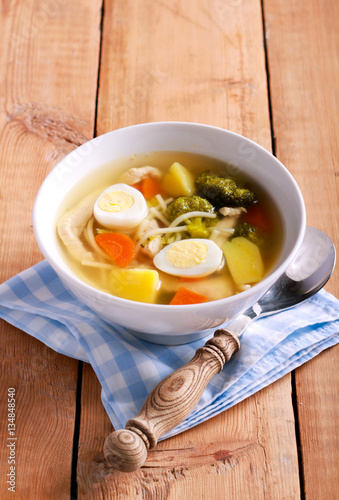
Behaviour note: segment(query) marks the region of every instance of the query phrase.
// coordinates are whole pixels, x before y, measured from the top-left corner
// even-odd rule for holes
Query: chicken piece
[[[162,240],[160,236],[155,236],[149,241],[148,241],[144,247],[141,247],[141,251],[146,255],[152,259],[153,259],[158,252],[163,248],[163,245]]]
[[[243,212],[247,212],[246,208],[242,207],[223,207],[219,209],[219,213],[224,217],[218,221],[214,227],[215,230],[224,229],[231,229],[235,228],[238,222],[239,217]],[[218,235],[213,238],[216,244],[221,248],[227,240],[231,234],[231,232],[225,232],[221,231]]]
[[[163,244],[162,240],[160,236],[153,236],[150,240],[145,243],[146,244],[139,249],[144,254],[153,259],[156,254],[163,248]],[[143,222],[140,226],[137,232],[137,239],[139,239],[143,236],[150,231],[160,228],[158,222],[154,219],[149,220],[145,218]]]
[[[100,193],[92,193],[81,200],[77,205],[66,212],[59,220],[57,226],[57,230],[60,237],[71,256],[78,261],[87,260],[94,260],[93,254],[86,248],[80,238],[80,237],[92,215],[94,204],[97,198]]]
[[[244,212],[246,213],[247,212],[246,208],[242,207],[223,207],[219,209],[219,213],[220,213],[224,216],[232,216],[239,215]]]
[[[238,219],[239,219],[239,215],[228,215],[217,222],[213,228],[215,230],[232,229],[236,227]],[[223,245],[227,240],[232,233],[231,231],[229,232],[220,231],[220,233],[214,238],[213,239],[216,244],[221,248]]]
[[[121,176],[120,181],[121,182],[126,184],[131,185],[135,184],[146,178],[161,179],[161,173],[159,169],[155,167],[149,166],[143,166],[145,167],[131,168]]]

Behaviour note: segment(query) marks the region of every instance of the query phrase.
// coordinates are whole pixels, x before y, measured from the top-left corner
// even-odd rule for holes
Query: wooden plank
[[[338,497],[339,450],[338,400],[339,386],[338,382],[339,378],[338,361],[339,347],[337,346],[327,351],[323,352],[315,359],[299,368],[296,372],[296,384],[302,460],[303,466],[304,490],[306,499],[317,499],[321,497],[334,500]]]
[[[279,498],[287,500],[299,498],[298,469],[295,453],[291,453],[289,443],[294,443],[294,427],[293,416],[283,405],[288,404],[286,394],[291,381],[288,376],[220,415],[182,434],[160,442],[155,450],[149,452],[145,466],[135,472],[126,474],[110,468],[105,461],[102,452],[104,440],[111,428],[108,418],[101,404],[99,383],[95,378],[90,366],[85,365],[83,380],[81,431],[79,445],[78,480],[78,499],[122,498],[138,500],[155,498],[161,500],[175,500],[179,498],[203,500],[210,498],[221,500],[229,498]],[[287,475],[291,478],[291,482],[283,483]]]
[[[271,143],[260,2],[256,0],[245,2],[228,2],[195,0],[158,2],[147,0],[117,0],[105,3],[100,81],[98,101],[98,133],[140,122],[159,120],[179,120],[196,121],[225,127],[254,139],[268,149]],[[160,443],[157,449],[149,454],[145,467],[139,471],[128,475],[107,469],[102,457],[102,446],[108,430],[108,421],[103,412],[97,409],[93,397],[99,402],[99,394],[95,395],[86,373],[83,385],[78,472],[79,498],[173,499],[182,498],[258,498],[295,499],[300,497],[297,455],[291,399],[291,380],[288,376],[228,411],[189,431]]]
[[[143,122],[168,120],[193,121],[224,127],[251,138],[269,149],[271,144],[267,100],[267,93],[262,42],[260,2],[253,0],[247,5],[230,6],[228,2],[217,0],[208,3],[188,1],[183,4],[177,0],[153,3],[128,0],[109,3],[105,8],[97,129],[99,134],[121,127]]]
[[[334,1],[326,2],[326,9],[323,0],[303,1],[299,2],[276,0],[265,4],[265,13],[274,128],[277,157],[283,162],[295,177],[302,191],[305,200],[308,224],[323,230],[331,237],[338,248],[339,241],[338,220],[337,216],[339,175],[338,168],[338,148],[339,118],[336,105],[338,96],[337,77],[339,70],[339,62],[337,56],[339,40],[336,22],[339,12],[338,2]],[[338,265],[326,289],[339,297],[339,271]]]
[[[78,474],[77,478],[78,488],[78,498],[96,498],[96,496],[102,489],[101,483],[105,480],[105,478],[111,471],[106,464],[102,452],[104,437],[108,435],[112,427],[109,419],[101,401],[101,386],[92,368],[89,364],[83,364],[81,407],[81,419],[79,443],[78,447],[79,451],[78,456]]]
[[[33,237],[31,217],[34,198],[39,186],[46,175],[60,158],[93,135],[100,36],[101,1],[67,2],[63,0],[22,1],[1,3],[0,16],[2,47],[0,64],[2,68],[0,87],[0,180],[1,192],[0,203],[2,216],[0,223],[1,244],[0,248],[1,282],[43,259]],[[1,499],[12,498],[13,493],[8,488],[6,473],[10,472],[6,445],[7,433],[7,389],[14,387],[16,392],[16,442],[15,453],[16,481],[15,488],[17,499],[69,499],[78,364],[75,360],[59,355],[36,340],[1,321],[0,351],[1,359],[1,436],[2,440],[0,490]]]
[[[339,73],[338,49],[339,45],[337,22],[339,15],[339,3],[333,0],[326,3],[320,0],[294,2],[282,0],[269,1],[264,0],[273,119],[277,155],[297,179],[305,199],[308,224],[323,230],[332,238],[337,249],[339,242],[338,219],[338,169],[339,155],[337,138],[339,134],[338,94],[337,78]],[[338,426],[335,422],[338,390],[338,346],[325,352],[296,371],[296,384],[305,495],[307,499],[337,498],[338,457]],[[339,269],[337,265],[334,274],[325,288],[339,298]]]
[[[1,358],[0,416],[2,424],[1,437],[1,477],[0,482],[1,498],[5,500],[13,497],[13,491],[19,499],[40,499],[44,498],[59,499],[69,498],[76,393],[77,387],[77,362],[57,353],[21,331],[2,321],[0,346]],[[8,423],[12,423],[7,410],[8,388],[14,389],[15,408],[14,435],[10,435],[8,429],[12,430],[14,426],[8,427]],[[15,467],[15,478],[6,475],[13,472],[10,466]],[[13,484],[6,482],[13,478]],[[7,490],[14,486],[14,491]]]

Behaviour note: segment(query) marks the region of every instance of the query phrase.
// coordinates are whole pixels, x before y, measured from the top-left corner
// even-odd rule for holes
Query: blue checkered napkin
[[[36,338],[56,351],[91,364],[102,386],[102,401],[115,429],[124,427],[127,420],[137,414],[148,394],[157,383],[174,370],[180,367],[192,358],[196,350],[204,344],[205,340],[179,346],[164,346],[153,344],[137,339],[126,329],[117,325],[109,325],[80,303],[69,293],[47,262],[43,261],[0,285],[0,317]],[[176,434],[202,422],[243,400],[312,358],[323,350],[339,342],[339,301],[323,290],[313,297],[295,308],[258,320],[248,327],[241,339],[241,348],[225,366],[223,371],[212,379],[197,406],[188,418],[164,437]]]

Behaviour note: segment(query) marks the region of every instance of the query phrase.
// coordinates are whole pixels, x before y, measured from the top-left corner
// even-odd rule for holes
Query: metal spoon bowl
[[[320,290],[326,283],[330,277],[334,268],[336,256],[335,248],[331,239],[321,231],[307,226],[303,242],[295,258],[285,272],[262,298],[259,302],[261,306],[262,310],[261,316],[280,311],[294,306],[310,297]]]
[[[126,425],[126,429],[113,432],[107,438],[104,445],[104,454],[108,462],[114,467],[122,471],[134,471],[143,465],[147,456],[147,450],[155,447],[160,436],[176,426],[189,415],[198,402],[208,383],[214,375],[222,370],[224,365],[240,347],[239,337],[248,325],[255,319],[293,307],[313,295],[322,288],[332,274],[335,262],[335,248],[329,237],[319,230],[307,227],[303,242],[295,258],[286,271],[257,303],[228,324],[226,329],[218,329],[213,336],[202,348],[198,349],[193,359],[188,363],[168,376],[152,390],[137,417],[129,420]]]

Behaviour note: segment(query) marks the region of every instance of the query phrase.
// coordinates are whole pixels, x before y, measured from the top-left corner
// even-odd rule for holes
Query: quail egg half
[[[156,254],[153,261],[154,265],[160,270],[166,273],[174,276],[195,278],[209,275],[223,267],[224,263],[223,251],[212,240],[206,239],[184,239],[170,244]]]
[[[110,229],[129,230],[133,229],[139,225],[141,221],[145,218],[148,212],[147,202],[141,192],[127,184],[119,183],[109,187],[102,192],[96,201],[94,207],[94,216],[98,223],[105,227]]]

